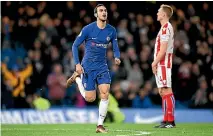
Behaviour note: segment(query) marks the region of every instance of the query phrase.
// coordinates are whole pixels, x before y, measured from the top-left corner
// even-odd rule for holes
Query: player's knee
[[[101,95],[101,99],[108,99],[109,95],[109,94],[108,90],[107,92],[102,92]]]
[[[96,98],[97,97],[85,97],[85,100],[88,102],[94,102]]]
[[[94,102],[96,98],[94,97],[90,99],[90,102]]]
[[[159,93],[162,98],[165,94],[166,96],[165,92],[166,91],[162,88],[160,92]]]
[[[90,98],[86,98],[84,99],[88,102],[93,102],[94,100]]]
[[[168,87],[163,87],[165,88],[161,88],[160,95],[162,96],[172,93],[172,89]]]

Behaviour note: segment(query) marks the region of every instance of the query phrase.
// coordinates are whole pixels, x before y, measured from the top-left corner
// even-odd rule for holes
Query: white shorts
[[[158,66],[157,69],[157,74],[155,75],[157,87],[159,88],[166,87],[171,87],[172,83],[171,82],[171,68],[167,68],[166,66]]]

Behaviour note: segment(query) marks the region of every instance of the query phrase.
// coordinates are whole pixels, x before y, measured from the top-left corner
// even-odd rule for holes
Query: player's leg
[[[78,86],[78,88],[80,92],[83,97],[84,99],[86,95],[85,92],[86,94],[86,92],[82,82],[82,78],[78,77],[77,76],[75,80]]]
[[[166,76],[165,74],[166,80],[166,87],[163,87],[162,90],[163,96],[161,96],[165,98],[164,99],[166,102],[166,106],[165,110],[166,108],[167,120],[167,125],[164,127],[171,128],[172,128],[176,126],[175,123],[175,115],[174,117],[175,109],[175,100],[174,95],[172,89],[171,74],[171,68],[166,68]]]
[[[169,122],[170,126],[171,127],[172,127],[171,125],[172,123],[174,127],[175,126],[174,121],[174,113],[175,101],[171,87],[171,69],[166,68],[165,66],[160,66],[162,67],[158,67],[157,70],[156,81],[160,96],[162,97],[162,107],[164,116],[163,121],[160,125],[154,127],[157,127],[164,128]]]
[[[159,125],[153,126],[156,128],[161,128],[165,126],[168,120],[168,118],[166,110],[166,102],[163,98],[162,96],[163,96],[162,90],[163,92],[162,88],[158,88],[159,95],[161,96],[162,100],[162,106],[163,116],[163,120]]]
[[[67,88],[72,85],[75,81],[77,77],[81,77],[80,76],[75,70],[71,77],[67,79],[66,86]]]
[[[166,101],[163,97],[163,89],[162,88],[158,88],[160,96],[161,96],[162,100],[162,104],[163,118],[163,122],[162,120],[161,125],[163,125],[167,123],[168,119],[167,113],[166,110],[167,105]]]
[[[109,94],[111,79],[110,75],[108,71],[104,71],[106,72],[99,73],[97,76],[97,80],[98,86],[100,92],[100,96],[101,100],[99,106],[99,112],[98,125],[96,131],[98,133],[107,133],[107,130],[103,127],[103,123],[106,116],[109,102]]]
[[[175,99],[173,94],[172,89],[171,87],[165,87],[161,88],[162,90],[163,96],[162,96],[166,104],[165,110],[167,117],[167,123],[164,127],[168,128],[172,128],[176,126],[175,123],[175,118],[174,114],[175,108]]]
[[[90,73],[86,73],[82,74],[81,78],[82,80],[83,81],[79,82],[79,84],[81,83],[82,87],[83,85],[82,89],[84,86],[85,97],[84,97],[87,102],[91,102],[95,101],[96,97],[96,92],[95,83],[96,85],[95,81],[94,72],[88,72]]]
[[[109,95],[110,84],[102,84],[98,85],[98,86],[100,93],[100,98],[101,98],[99,106],[99,112],[98,123],[96,131],[98,134],[98,132],[102,133],[106,133],[108,131],[103,127],[103,123],[106,116],[108,107],[109,101],[108,97]]]
[[[162,100],[162,106],[163,116],[163,120],[159,125],[153,126],[156,128],[160,128],[165,126],[167,122],[168,118],[167,120],[166,107],[166,102],[163,98],[162,95],[163,97],[163,93],[161,87],[163,86],[161,81],[162,79],[161,80],[162,74],[161,76],[161,71],[160,67],[157,67],[157,74],[155,76],[156,82],[158,89],[159,95],[161,96]]]
[[[96,98],[95,83],[95,82],[92,75],[89,75],[85,73],[80,76],[77,72],[74,72],[72,76],[67,80],[67,87],[68,87],[74,82],[76,82],[78,86],[79,90],[81,94],[85,99],[88,102],[93,102]]]

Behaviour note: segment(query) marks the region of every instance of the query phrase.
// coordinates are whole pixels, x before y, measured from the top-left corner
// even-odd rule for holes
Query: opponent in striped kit
[[[156,80],[157,86],[158,88],[167,87],[171,87],[171,77],[172,59],[173,54],[174,38],[173,39],[174,35],[172,24],[171,26],[170,22],[168,22],[163,26],[162,26],[157,36],[157,37],[155,45],[154,60],[155,60],[159,52],[161,47],[160,47],[162,42],[166,42],[168,43],[165,54],[157,65],[157,72],[155,76],[156,76]]]
[[[161,28],[156,38],[155,48],[154,53],[154,60],[152,64],[152,68],[153,72],[155,75],[157,86],[160,94],[162,98],[162,107],[164,115],[164,117],[163,122],[159,125],[154,127],[161,128],[171,128],[175,127],[174,117],[175,101],[174,97],[171,86],[172,88],[171,74],[173,53],[174,39],[174,33],[173,28],[169,21],[169,20],[173,13],[173,9],[170,6],[166,5],[161,5],[160,9],[158,11],[157,15],[157,19],[161,24]]]

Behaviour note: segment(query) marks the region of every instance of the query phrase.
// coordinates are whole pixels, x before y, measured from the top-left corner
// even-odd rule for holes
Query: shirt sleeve
[[[79,63],[80,63],[79,58],[78,47],[82,44],[84,40],[86,40],[88,33],[88,31],[86,27],[84,27],[81,31],[80,33],[75,40],[72,47],[72,51],[74,59],[74,61],[75,65]]]
[[[161,37],[160,38],[162,42],[168,42],[169,41],[170,33],[168,26],[167,28],[164,27],[161,32]]]
[[[113,33],[111,43],[112,41],[113,50],[115,59],[116,58],[120,58],[120,53],[117,40],[117,33],[115,29],[113,29]]]

